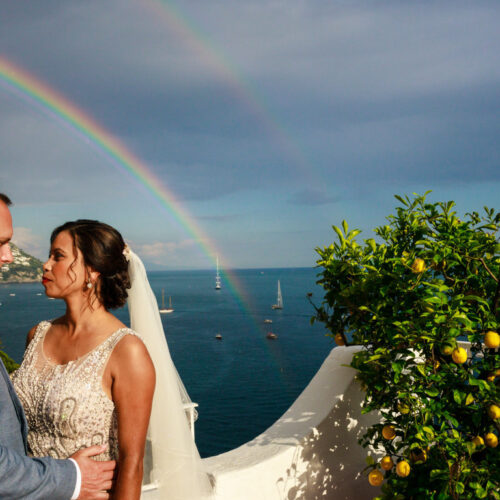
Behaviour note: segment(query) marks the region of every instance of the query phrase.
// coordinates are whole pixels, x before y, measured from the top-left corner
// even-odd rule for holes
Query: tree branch
[[[499,280],[488,267],[483,258],[479,258],[480,261],[483,265],[490,276],[491,276],[498,284]]]

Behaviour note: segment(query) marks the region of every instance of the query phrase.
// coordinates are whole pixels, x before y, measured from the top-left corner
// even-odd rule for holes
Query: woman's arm
[[[148,352],[141,340],[134,336],[128,334],[118,344],[114,350],[109,362],[109,372],[112,380],[111,395],[116,408],[118,421],[118,439],[119,449],[118,472],[113,497],[118,500],[139,500],[143,473],[143,463],[146,435],[150,416],[155,383],[155,370]]]
[[[27,335],[26,343],[25,348],[27,348],[33,339],[37,329],[38,325],[34,325],[30,330]]]

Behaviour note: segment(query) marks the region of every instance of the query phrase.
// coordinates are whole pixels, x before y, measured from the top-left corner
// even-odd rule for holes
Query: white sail
[[[220,290],[221,288],[221,279],[219,273],[219,262],[218,255],[216,259],[216,264],[217,268],[215,280],[215,288],[216,290]]]
[[[273,305],[272,304],[272,309],[283,309],[283,302],[280,284],[280,282],[278,279],[277,303]]]
[[[160,313],[163,314],[169,314],[173,312],[174,310],[172,307],[171,295],[170,297],[169,295],[169,308],[165,307],[164,289],[162,289],[162,306],[159,310]]]

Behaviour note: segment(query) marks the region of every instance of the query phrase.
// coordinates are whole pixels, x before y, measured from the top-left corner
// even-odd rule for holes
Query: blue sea
[[[202,457],[212,456],[237,447],[254,438],[275,422],[289,407],[310,381],[334,345],[322,324],[309,324],[314,311],[307,298],[307,292],[313,292],[313,302],[320,304],[323,290],[315,284],[317,270],[312,268],[238,270],[233,272],[246,293],[247,299],[244,303],[231,292],[231,285],[222,279],[222,290],[215,291],[214,271],[172,271],[148,273],[151,285],[160,303],[163,288],[166,300],[171,295],[174,312],[161,317],[173,360],[192,399],[199,404],[199,417],[195,427],[197,444]],[[29,329],[41,320],[54,318],[64,313],[64,302],[46,298],[41,284],[1,284],[0,289],[0,336],[3,348],[19,363],[22,358],[26,335]],[[270,306],[276,302],[278,280],[280,280],[284,306],[283,310],[272,310]],[[124,308],[115,312],[123,322],[128,324],[128,311]],[[268,340],[265,335],[271,331],[277,335],[277,340]],[[273,324],[265,324],[263,319],[271,319]],[[214,338],[219,332],[223,340]]]

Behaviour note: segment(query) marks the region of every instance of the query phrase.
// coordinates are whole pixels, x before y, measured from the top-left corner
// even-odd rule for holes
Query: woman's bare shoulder
[[[143,341],[133,330],[129,330],[128,334],[123,336],[114,349],[110,361],[117,367],[125,367],[137,370],[139,366],[146,369],[154,367],[153,366],[148,350]]]

